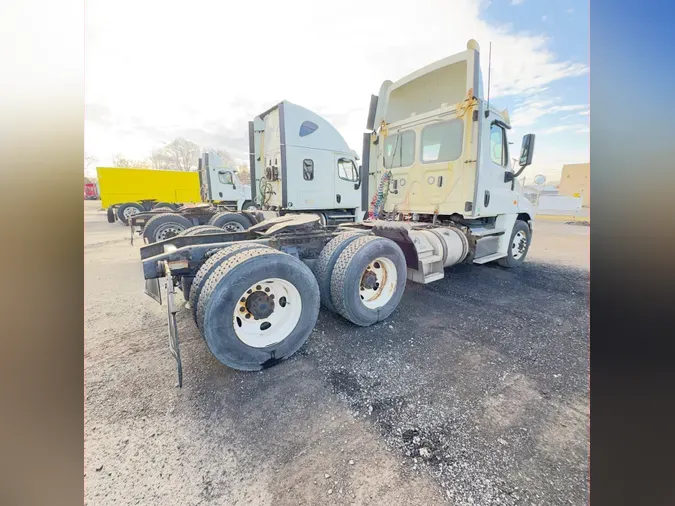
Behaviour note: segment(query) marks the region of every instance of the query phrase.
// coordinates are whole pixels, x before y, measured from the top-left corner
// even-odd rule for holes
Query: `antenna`
[[[490,92],[491,64],[491,42],[490,40],[489,47],[489,53],[488,74],[488,80],[487,101],[487,109],[485,113],[485,117],[487,118],[489,116],[490,108],[489,109],[490,103]]]

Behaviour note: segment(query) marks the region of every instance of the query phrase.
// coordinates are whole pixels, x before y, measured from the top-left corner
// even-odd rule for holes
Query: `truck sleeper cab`
[[[361,220],[363,216],[361,205],[361,175],[358,155],[350,149],[343,137],[328,121],[310,110],[287,101],[283,101],[257,116],[249,125],[249,135],[251,178],[256,190],[255,202],[263,209],[278,211],[281,215],[293,212],[315,212],[320,216],[322,223],[334,225]]]

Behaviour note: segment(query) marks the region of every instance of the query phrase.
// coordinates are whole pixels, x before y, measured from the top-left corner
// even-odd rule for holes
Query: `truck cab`
[[[243,183],[238,177],[236,168],[225,163],[216,153],[205,151],[199,161],[199,169],[201,193],[203,202],[211,202],[242,210],[251,210],[256,209],[252,199],[251,186]]]
[[[249,135],[251,179],[255,186],[255,202],[263,209],[277,211],[281,214],[296,212],[313,212],[319,214],[324,224],[338,224],[343,222],[360,221],[363,215],[361,208],[361,168],[358,154],[350,149],[343,137],[328,121],[310,110],[287,101],[283,101],[257,116],[249,125]]]
[[[508,112],[497,108],[485,100],[478,42],[469,40],[466,50],[432,63],[396,81],[383,81],[378,96],[372,96],[367,126],[369,133],[364,135],[364,168],[367,172],[368,195],[372,210],[371,217],[436,223],[446,221],[469,227],[479,244],[474,262],[481,263],[508,257],[513,243],[511,236],[517,221],[525,222],[529,230],[527,245],[531,236],[533,212],[529,203],[516,189],[516,178],[532,160],[535,135],[529,134],[524,137],[517,172],[512,168],[508,134],[511,127]]]

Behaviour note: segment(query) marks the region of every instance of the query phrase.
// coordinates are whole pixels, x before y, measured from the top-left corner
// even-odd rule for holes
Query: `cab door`
[[[486,149],[483,153],[484,157],[481,161],[481,178],[484,178],[485,185],[482,189],[482,194],[478,196],[478,202],[482,215],[492,215],[505,213],[516,212],[517,208],[512,189],[512,181],[505,181],[505,172],[512,172],[507,131],[505,124],[491,114],[484,122],[484,137],[487,141]]]
[[[225,167],[224,163],[220,157],[214,153],[206,152],[203,157],[204,168],[207,174],[207,179],[209,187],[209,195],[211,200],[216,201],[237,201],[239,192],[235,181],[233,169]]]
[[[335,185],[334,183],[335,193],[332,206],[326,207],[353,209],[359,207],[361,202],[360,179],[360,167],[354,157],[346,154],[335,154],[334,163]]]

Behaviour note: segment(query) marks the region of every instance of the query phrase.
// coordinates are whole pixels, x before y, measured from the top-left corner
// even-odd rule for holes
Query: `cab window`
[[[415,155],[415,132],[411,130],[388,136],[387,137],[384,144],[384,165],[387,169],[410,166],[414,163]]]
[[[508,151],[505,130],[500,126],[494,123],[492,123],[490,131],[490,153],[492,161],[496,164],[507,167],[508,163]]]
[[[343,158],[338,159],[338,178],[349,181],[356,182],[359,180],[359,176],[358,171],[353,161],[349,159]]]
[[[421,157],[423,163],[429,163],[453,161],[458,159],[462,155],[464,122],[461,118],[432,124],[425,126],[422,131],[421,142]]]
[[[303,162],[303,179],[307,181],[310,181],[314,179],[314,165],[313,160],[309,159],[304,159]]]
[[[225,184],[234,184],[233,181],[232,173],[230,172],[222,172],[222,171],[218,173],[218,176],[220,183]]]

